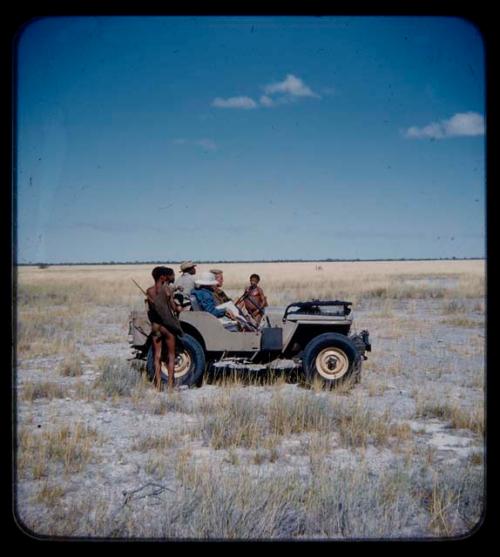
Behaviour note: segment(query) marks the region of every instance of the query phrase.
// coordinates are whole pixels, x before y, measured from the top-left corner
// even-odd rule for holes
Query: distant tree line
[[[382,258],[364,259],[358,258],[352,259],[330,258],[306,259],[289,259],[245,260],[196,260],[196,264],[221,264],[244,263],[284,263],[307,262],[351,262],[410,261],[439,261],[462,260],[482,260],[486,257],[454,257],[428,258]],[[164,264],[166,260],[130,261],[114,261],[92,262],[59,262],[55,263],[37,262],[18,263],[17,266],[38,266],[38,268],[43,269],[53,266],[67,266],[104,265],[157,265]],[[172,264],[179,264],[183,261],[179,260],[168,261]]]

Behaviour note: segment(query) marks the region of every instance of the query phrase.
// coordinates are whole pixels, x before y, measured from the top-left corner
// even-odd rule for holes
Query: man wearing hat
[[[224,282],[223,275],[223,271],[219,269],[211,269],[210,272],[215,275],[215,278],[217,282],[217,286],[214,287],[214,297],[217,304],[225,303],[231,301],[231,298],[222,290],[223,280]]]
[[[205,272],[200,275],[199,279],[196,279],[196,287],[192,292],[197,301],[201,311],[206,311],[218,318],[227,317],[232,320],[236,320],[235,314],[228,309],[215,307],[218,305],[214,297],[214,289],[218,284],[214,274],[210,272]]]
[[[191,293],[196,299],[200,310],[208,312],[221,320],[225,328],[232,331],[239,331],[241,326],[244,330],[256,330],[252,323],[248,323],[244,318],[237,317],[239,312],[237,308],[232,301],[221,304],[218,303],[214,295],[214,290],[219,283],[212,272],[203,272],[196,281],[196,287]]]
[[[213,296],[218,308],[222,308],[227,309],[236,315],[242,313],[249,324],[252,327],[256,325],[255,321],[244,307],[238,309],[235,305],[230,297],[221,289],[224,281],[223,276],[223,271],[219,269],[211,269],[210,271],[215,277],[218,284],[213,288]]]
[[[194,276],[196,273],[196,265],[191,261],[183,261],[180,266],[181,275],[175,282],[175,288],[181,290],[184,297],[188,299],[192,291],[195,287],[195,280]]]

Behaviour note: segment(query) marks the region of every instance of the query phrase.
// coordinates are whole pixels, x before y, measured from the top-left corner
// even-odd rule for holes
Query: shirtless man
[[[178,325],[177,316],[179,312],[179,307],[175,302],[172,295],[172,290],[169,284],[173,283],[175,279],[174,271],[166,267],[155,267],[151,273],[156,283],[147,289],[148,316],[152,327],[152,339],[154,354],[154,367],[155,371],[154,382],[156,389],[161,391],[161,362],[162,342],[164,338],[168,351],[167,369],[168,373],[168,388],[170,392],[174,386],[175,347],[176,337],[181,335],[182,331]]]
[[[252,274],[250,277],[250,286],[246,287],[241,301],[238,305],[243,306],[258,324],[259,324],[264,314],[264,308],[268,306],[267,299],[262,288],[258,286],[260,280],[260,276],[256,274]]]

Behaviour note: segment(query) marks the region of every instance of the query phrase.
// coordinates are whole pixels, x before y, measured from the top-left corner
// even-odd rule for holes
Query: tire
[[[174,370],[175,384],[177,386],[185,385],[190,387],[199,384],[202,379],[205,368],[205,357],[203,349],[198,341],[188,334],[184,334],[181,339],[176,339],[176,357]],[[161,379],[163,383],[168,383],[168,373],[166,364],[167,358],[167,349],[164,342],[162,345],[161,368]],[[148,351],[146,368],[148,377],[152,381],[154,378],[154,358],[153,345]]]
[[[361,371],[361,356],[354,343],[346,336],[336,333],[324,333],[312,339],[305,347],[302,359],[304,376],[307,383],[311,384],[316,380],[322,381],[325,388],[332,388],[349,381],[358,382]]]

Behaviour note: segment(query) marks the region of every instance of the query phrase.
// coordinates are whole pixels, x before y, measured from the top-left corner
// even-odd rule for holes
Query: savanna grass
[[[75,351],[70,354],[66,355],[63,360],[58,367],[58,371],[60,375],[68,377],[77,377],[83,375],[83,365],[81,365],[89,360],[79,351]]]
[[[417,400],[416,409],[416,418],[436,418],[448,422],[453,429],[467,429],[478,435],[484,435],[484,411],[479,408],[462,408],[457,402]]]
[[[140,375],[128,363],[113,358],[103,357],[97,361],[99,375],[95,382],[95,386],[102,389],[106,396],[112,397],[116,396],[121,397],[131,395],[132,391],[140,382]]]
[[[224,264],[225,289],[233,298],[241,295],[251,273],[258,272],[261,276],[261,285],[264,289],[271,305],[282,305],[295,301],[316,298],[344,298],[356,302],[363,299],[374,299],[471,298],[483,296],[485,291],[484,272],[484,261],[467,261],[441,262],[437,261],[403,262],[321,262],[322,271],[318,271],[316,263],[268,263]],[[18,275],[18,303],[20,307],[37,306],[67,305],[71,307],[75,304],[105,306],[117,305],[143,309],[143,297],[131,280],[133,278],[146,288],[151,282],[151,265],[124,265],[118,266],[58,267],[42,270],[31,268],[20,268]],[[431,275],[433,279],[443,280],[444,286],[435,286],[424,281],[420,284],[410,284],[407,279],[425,279]],[[198,273],[211,269],[211,264],[199,264]],[[166,264],[175,268],[175,264]]]
[[[82,423],[78,423],[72,427],[62,426],[50,431],[32,431],[27,428],[22,428],[18,433],[17,468],[22,477],[31,477],[35,479],[46,477],[54,465],[60,464],[65,475],[81,472],[92,459],[94,446],[99,437],[96,431]]]
[[[65,388],[57,383],[49,381],[45,381],[41,382],[37,381],[32,381],[24,384],[22,391],[22,398],[24,401],[31,402],[38,399],[44,399],[63,398],[68,395]]]

